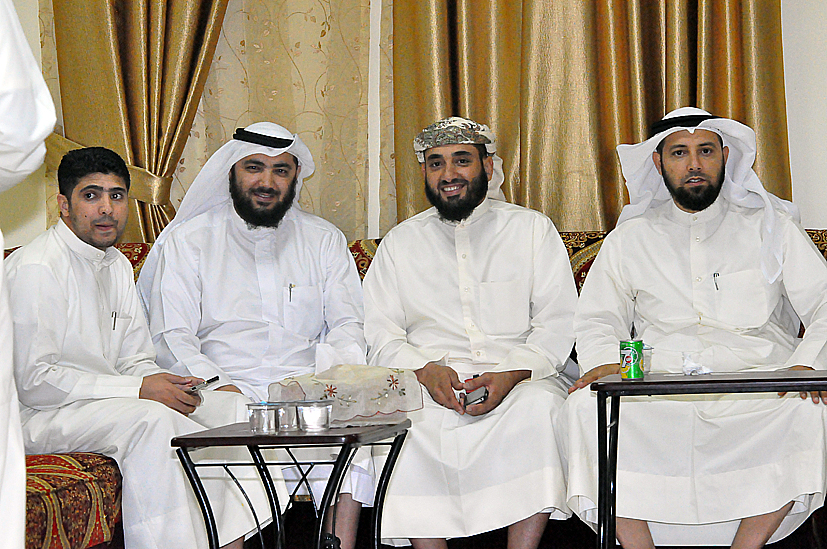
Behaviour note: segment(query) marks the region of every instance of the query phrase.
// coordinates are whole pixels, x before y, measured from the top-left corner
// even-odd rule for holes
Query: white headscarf
[[[458,117],[450,117],[434,123],[424,129],[415,137],[413,145],[418,161],[424,163],[424,152],[431,148],[444,145],[462,144],[485,145],[487,153],[493,156],[493,173],[488,185],[487,197],[504,201],[505,197],[501,189],[504,179],[503,164],[502,160],[496,153],[496,137],[487,125],[477,123],[471,120]]]
[[[300,169],[297,178],[295,197],[292,207],[297,208],[303,180],[313,174],[315,167],[310,151],[297,135],[291,133],[280,125],[268,122],[258,122],[236,131],[233,139],[224,145],[210,157],[189,188],[174,218],[160,234],[152,248],[141,271],[137,285],[144,308],[148,312],[148,299],[151,291],[160,253],[170,232],[178,225],[214,208],[221,207],[231,200],[229,189],[229,172],[233,165],[242,159],[255,154],[274,156],[287,152],[296,158]]]
[[[756,140],[754,130],[734,120],[714,117],[704,110],[692,107],[684,107],[675,110],[666,115],[658,125],[669,126],[670,119],[676,125],[663,130],[641,143],[633,145],[618,145],[617,150],[631,203],[624,207],[618,220],[618,225],[672,199],[652,158],[652,154],[663,139],[675,132],[702,129],[714,132],[721,136],[724,144],[729,150],[721,196],[731,203],[748,208],[764,208],[764,221],[761,254],[761,264],[764,275],[771,284],[780,276],[782,261],[782,239],[777,227],[777,210],[782,210],[799,220],[798,209],[791,203],[774,196],[766,191],[752,168],[756,154]]]

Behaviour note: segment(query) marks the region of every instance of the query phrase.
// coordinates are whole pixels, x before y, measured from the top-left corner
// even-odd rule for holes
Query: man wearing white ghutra
[[[716,117],[700,109],[685,107],[672,112],[653,126],[653,136],[640,144],[617,147],[630,198],[615,228],[606,238],[582,288],[575,319],[578,358],[583,376],[576,382],[557,422],[568,463],[568,506],[591,526],[596,525],[597,475],[596,397],[587,387],[593,380],[618,371],[619,341],[628,340],[632,331],[653,349],[651,372],[692,373],[827,368],[827,264],[797,220],[796,207],[766,192],[752,168],[756,152],[754,131],[737,121]],[[825,472],[827,403],[826,394],[799,395],[727,394],[666,397],[625,397],[619,439],[617,486],[617,537],[625,548],[665,545],[731,545],[738,548],[757,548],[788,535],[823,503],[827,484]],[[803,338],[797,339],[800,322],[807,328]]]

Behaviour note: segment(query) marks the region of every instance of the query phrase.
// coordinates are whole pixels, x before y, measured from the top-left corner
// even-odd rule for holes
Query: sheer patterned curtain
[[[226,6],[225,0],[53,0],[55,34],[65,135],[70,141],[83,146],[102,145],[116,151],[141,174],[133,183],[129,222],[123,241],[153,241],[174,214],[169,195],[172,175],[186,141],[209,68]]]
[[[489,123],[497,134],[506,172],[505,193],[509,200],[543,211],[563,230],[592,230],[612,228],[627,197],[615,151],[616,145],[645,139],[649,124],[677,106],[694,105],[751,125],[759,136],[756,170],[769,191],[788,199],[791,195],[781,43],[780,0],[558,0],[551,2],[540,0],[396,0],[394,7],[395,48],[394,59],[398,218],[404,219],[426,207],[419,168],[411,151],[410,141],[421,128],[439,118],[456,114]]]
[[[231,138],[234,129],[258,121],[273,121],[298,134],[311,150],[317,167],[315,174],[305,182],[300,200],[301,208],[334,222],[350,239],[366,237],[367,232],[368,190],[368,74],[370,0],[288,0],[273,2],[230,0],[213,63],[190,137],[176,172],[173,187],[173,202],[177,204],[210,154]],[[382,148],[380,163],[380,228],[383,233],[395,223],[395,186],[393,181],[392,94],[391,70],[392,16],[391,0],[383,3],[380,75],[381,82]]]

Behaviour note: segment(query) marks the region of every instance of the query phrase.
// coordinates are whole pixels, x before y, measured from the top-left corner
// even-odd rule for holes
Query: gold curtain
[[[152,242],[175,213],[168,197],[172,175],[187,139],[209,69],[228,0],[53,0],[55,32],[65,135],[68,139],[86,146],[106,146],[121,154],[129,165],[143,169],[155,176],[151,191],[134,197],[130,204],[130,218],[122,241]]]
[[[304,210],[323,217],[341,229],[349,240],[367,237],[369,189],[369,165],[373,160],[368,151],[368,90],[370,27],[370,2],[366,0],[284,0],[277,2],[261,2],[257,0],[230,0],[199,110],[173,183],[173,204],[181,198],[208,157],[231,137],[235,128],[259,121],[271,121],[282,125],[300,136],[312,153],[316,166],[314,176],[304,181],[299,203]],[[379,231],[387,231],[396,221],[393,174],[392,107],[390,71],[392,0],[382,0],[382,30],[379,44],[381,91],[378,107],[382,111],[378,198],[380,206]]]
[[[506,182],[503,189],[508,199],[549,214],[560,230],[599,230],[612,228],[627,197],[614,147],[646,138],[649,125],[676,107],[692,105],[744,122],[755,129],[759,143],[755,169],[769,191],[789,200],[791,193],[781,41],[780,0],[554,0],[396,0],[394,7],[395,48],[394,52],[396,169],[398,219],[403,220],[426,207],[420,171],[411,150],[412,139],[419,130],[436,119],[456,114],[490,124],[498,137],[498,151],[505,161]]]

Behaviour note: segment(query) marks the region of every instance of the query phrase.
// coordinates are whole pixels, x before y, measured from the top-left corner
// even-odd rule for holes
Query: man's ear
[[[483,166],[489,181],[492,179],[493,174],[494,164],[493,155],[487,156],[483,159]]]
[[[662,177],[663,173],[662,175],[661,162],[661,155],[655,150],[652,154],[652,158],[658,172]]]
[[[726,145],[723,149],[723,155],[724,163],[725,165],[728,159],[729,149]]]
[[[61,194],[57,194],[57,200],[58,206],[61,217],[69,219],[69,201],[65,195]]]
[[[424,178],[426,175],[426,165],[423,161],[421,164],[420,162],[421,172]]]

